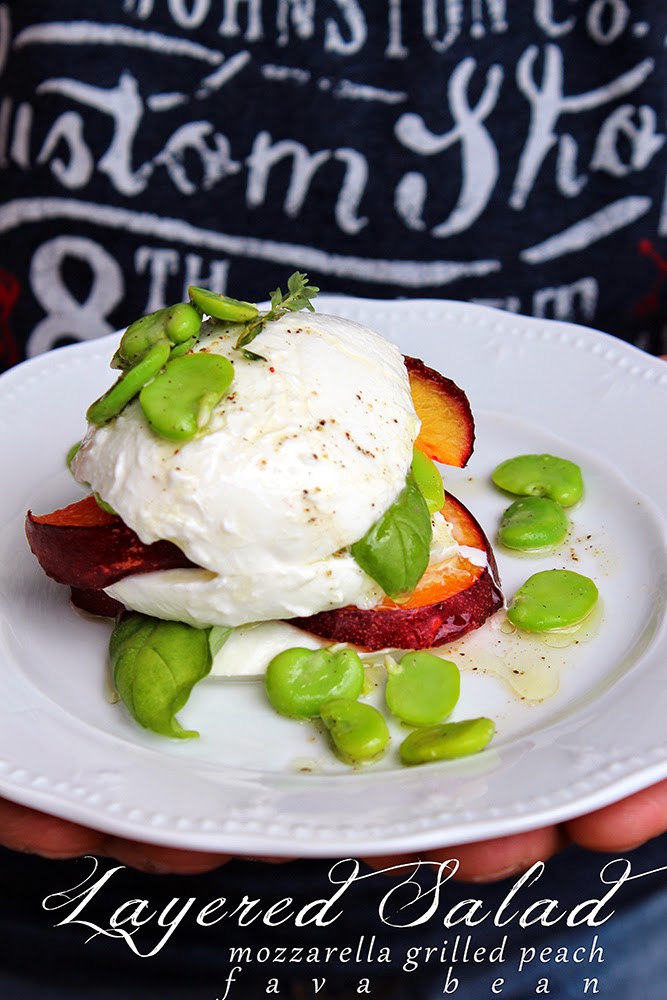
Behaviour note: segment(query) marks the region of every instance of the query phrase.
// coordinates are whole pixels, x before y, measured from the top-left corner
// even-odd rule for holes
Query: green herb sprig
[[[246,323],[243,330],[236,343],[235,348],[241,351],[247,360],[265,360],[259,355],[245,349],[257,336],[268,322],[277,320],[288,312],[297,312],[305,309],[314,313],[314,307],[311,300],[318,294],[320,288],[308,284],[307,274],[296,271],[288,278],[286,295],[279,288],[272,292],[270,297],[271,309]]]

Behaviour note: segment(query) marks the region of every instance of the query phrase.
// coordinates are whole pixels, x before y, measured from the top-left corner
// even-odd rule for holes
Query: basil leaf
[[[225,644],[232,631],[231,627],[225,626],[212,626],[209,631],[209,647],[213,660]]]
[[[432,524],[427,504],[412,475],[408,475],[405,486],[394,503],[367,533],[364,537],[351,546],[351,552],[360,567],[377,582],[391,599],[395,600],[410,594],[415,588],[428,565],[432,538]]]
[[[212,663],[208,629],[201,630],[180,622],[164,621],[136,613],[131,613],[120,619],[112,633],[109,650],[113,680],[119,695],[129,712],[140,725],[161,735],[177,738],[190,738],[198,736],[198,732],[183,729],[175,716],[185,704],[195,684],[209,673]]]

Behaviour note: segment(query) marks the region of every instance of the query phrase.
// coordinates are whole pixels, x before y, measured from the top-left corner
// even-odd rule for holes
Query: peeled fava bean
[[[225,296],[197,286],[189,286],[188,293],[193,306],[201,312],[213,318],[228,322],[248,322],[258,316],[258,309],[255,304]]]
[[[507,612],[508,620],[517,627],[530,632],[546,632],[575,626],[584,620],[592,611],[598,599],[598,590],[593,580],[571,570],[553,569],[534,574],[516,592]]]
[[[180,303],[165,310],[165,328],[166,334],[172,344],[177,345],[189,342],[198,335],[201,327],[201,315],[190,303]]]
[[[498,540],[506,547],[524,551],[539,550],[555,546],[565,539],[569,525],[569,521],[560,504],[546,497],[530,496],[518,499],[504,512],[498,532]]]
[[[157,342],[166,342],[173,346],[177,346],[187,342],[194,343],[201,327],[201,315],[190,303],[179,303],[164,308],[142,317],[130,325],[122,336],[120,344],[112,362],[112,367],[126,369],[135,365]]]
[[[444,485],[439,471],[434,462],[418,449],[414,447],[411,471],[418,488],[424,497],[429,511],[431,515],[441,510],[445,502]]]
[[[529,454],[515,457],[500,463],[492,472],[492,480],[497,487],[518,496],[533,496],[546,497],[565,507],[573,505],[581,498],[583,491],[583,481],[580,467],[569,460],[546,454],[539,455]]]
[[[169,358],[170,344],[165,340],[158,340],[138,362],[122,374],[113,386],[90,406],[87,412],[87,420],[97,426],[107,423],[120,413],[124,408],[142,389],[146,384],[158,374]]]
[[[457,703],[460,693],[460,672],[454,663],[423,650],[404,654],[399,663],[389,663],[385,696],[388,707],[394,716],[412,726],[427,726],[440,722],[450,714]]]
[[[336,698],[357,699],[362,692],[365,676],[362,662],[356,651],[349,649],[332,650],[328,649],[314,650],[295,646],[278,654],[269,663],[265,676],[265,688],[268,698],[275,710],[284,715],[297,718],[312,718],[319,715],[322,704]]]
[[[78,441],[69,448],[66,455],[66,464],[69,471],[72,472],[72,464],[77,454],[80,449],[82,442]]]
[[[329,733],[336,754],[346,763],[353,764],[374,760],[384,752],[390,740],[389,730],[382,714],[371,705],[348,698],[337,698],[327,702],[321,707],[320,716]]]
[[[442,760],[449,760],[477,753],[484,749],[494,736],[495,726],[492,720],[483,717],[473,719],[447,723],[416,730],[404,739],[400,747],[400,755],[402,763],[409,766]]]
[[[118,348],[112,360],[111,366],[115,368],[128,369],[134,365],[156,344],[161,341],[168,341],[165,331],[165,322],[162,309],[158,311],[147,315],[135,321],[128,327],[122,337]]]
[[[157,377],[143,388],[140,394],[140,402],[145,416],[152,429],[160,436],[178,442],[186,442],[193,439],[209,422],[213,409],[225,395],[232,381],[234,372],[233,366],[229,360],[219,355],[203,353],[193,353],[171,360]]]

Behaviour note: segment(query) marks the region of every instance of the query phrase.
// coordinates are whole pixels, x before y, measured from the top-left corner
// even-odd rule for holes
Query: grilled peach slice
[[[117,516],[106,512],[99,507],[94,497],[90,495],[75,503],[46,515],[35,515],[29,510],[26,520],[26,533],[30,547],[46,574],[57,582],[85,591],[97,591],[130,574],[189,566],[193,565],[179,548],[169,541],[160,541],[147,545]]]
[[[432,648],[457,639],[482,625],[487,618],[502,607],[503,602],[494,555],[481,527],[464,505],[449,495],[442,510],[443,516],[452,524],[454,537],[459,544],[482,550],[486,553],[486,566],[478,566],[461,556],[440,566],[430,566],[408,601],[399,605],[386,598],[378,607],[368,610],[350,606],[320,613],[307,618],[291,619],[290,623],[324,638],[339,642],[348,642],[373,650],[386,648],[415,649]]]
[[[473,415],[466,394],[451,380],[425,365],[421,360],[406,356],[404,360],[408,372],[414,405],[421,422],[421,429],[415,445],[431,459],[440,463],[461,468],[465,466],[473,451],[475,435]]]

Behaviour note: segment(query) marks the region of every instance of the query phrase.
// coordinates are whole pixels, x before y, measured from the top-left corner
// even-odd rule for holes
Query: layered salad
[[[396,667],[400,653],[431,651],[479,626],[503,605],[492,550],[474,517],[443,488],[442,465],[464,466],[473,450],[475,424],[463,390],[418,359],[403,357],[397,347],[365,325],[314,311],[316,290],[299,272],[290,278],[285,292],[275,290],[268,308],[191,287],[190,300],[142,318],[125,331],[111,363],[120,377],[89,409],[86,435],[70,456],[73,475],[89,492],[83,499],[50,514],[27,514],[28,542],[47,574],[72,588],[73,603],[87,612],[115,618],[110,651],[115,684],[128,710],[141,724],[167,735],[183,736],[174,717],[195,682],[211,672],[230,637],[240,630],[276,623],[289,627],[287,649],[270,648],[265,668],[286,652],[306,680],[336,662],[336,677],[349,668],[340,661],[381,650]],[[176,679],[170,703],[152,718],[137,705],[138,675],[144,699],[165,665]],[[351,698],[334,685],[326,688],[324,702]],[[322,701],[304,715],[326,719]],[[352,702],[363,706],[363,680]],[[151,661],[153,673],[136,662]]]

